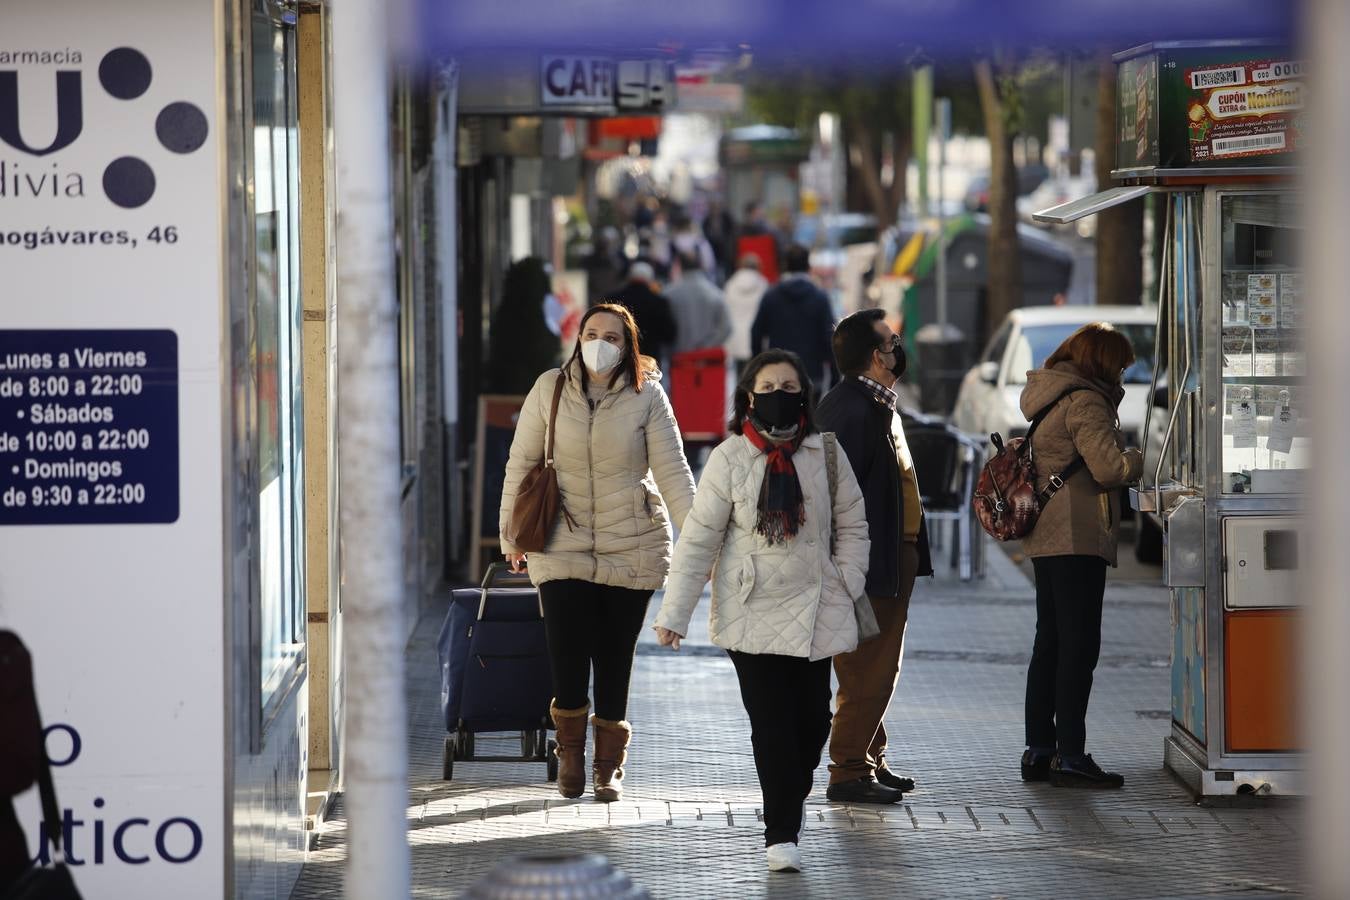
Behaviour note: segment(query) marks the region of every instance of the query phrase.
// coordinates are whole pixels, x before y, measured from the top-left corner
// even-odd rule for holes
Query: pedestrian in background
[[[758,242],[762,246],[767,245],[767,250],[772,259],[761,259],[762,267],[767,271],[776,274],[782,261],[783,244],[779,236],[774,233],[769,223],[762,204],[757,201],[750,201],[745,206],[742,220],[737,236],[737,252],[744,253],[743,243],[746,239],[763,238],[767,240]]]
[[[830,382],[834,366],[831,344],[834,326],[834,314],[827,294],[811,281],[809,274],[809,250],[801,245],[792,245],[787,251],[784,264],[786,273],[778,284],[766,290],[751,328],[751,354],[757,353],[770,347],[788,350],[800,357],[818,391],[823,392]]]
[[[603,302],[612,297],[623,285],[623,278],[616,250],[618,242],[617,231],[611,225],[596,231],[593,242],[593,251],[582,260],[582,267],[587,273],[587,292],[588,304],[593,305]]]
[[[1057,786],[1111,788],[1123,787],[1124,776],[1102,770],[1086,751],[1085,718],[1101,641],[1101,624],[1107,564],[1115,567],[1120,518],[1119,488],[1140,479],[1143,461],[1139,449],[1127,449],[1116,412],[1124,396],[1122,376],[1136,358],[1129,338],[1100,321],[1078,328],[1039,368],[1028,372],[1020,404],[1027,421],[1043,416],[1033,438],[1039,490],[1045,490],[1054,475],[1065,482],[1043,508],[1031,534],[1023,540],[1023,552],[1033,560],[1036,588],[1037,622],[1032,658],[1028,671],[1025,710],[1027,748],[1022,757],[1021,772],[1024,781],[1049,781]]]
[[[679,280],[666,289],[665,295],[670,305],[676,328],[675,351],[681,353],[722,346],[730,335],[731,329],[727,306],[723,293],[710,279],[697,252],[680,253],[682,275]]]
[[[697,268],[710,278],[716,285],[716,259],[714,249],[697,222],[693,221],[687,213],[681,212],[676,219],[676,230],[672,241],[673,249],[683,268],[688,257],[693,256],[699,261]]]
[[[490,392],[507,395],[524,395],[530,391],[538,372],[558,366],[562,351],[560,334],[550,327],[548,306],[551,293],[551,281],[542,258],[531,256],[517,261],[508,268],[503,284],[501,303],[493,313],[489,335],[488,386]]]
[[[703,234],[713,249],[719,281],[727,277],[735,259],[735,246],[736,228],[733,218],[720,200],[715,199],[710,202],[707,214],[702,223]]]
[[[768,281],[761,272],[761,265],[758,255],[747,253],[740,258],[737,269],[725,283],[725,296],[731,327],[731,332],[726,345],[728,358],[734,363],[737,378],[751,357],[751,329],[764,294],[768,288]]]
[[[867,309],[843,318],[833,333],[833,353],[843,380],[822,399],[816,414],[821,428],[835,433],[850,462],[864,498],[871,545],[866,590],[881,631],[879,637],[833,659],[838,688],[830,748],[830,800],[855,803],[893,803],[915,788],[913,778],[893,773],[887,763],[888,735],[883,720],[899,680],[909,604],[916,577],[933,573],[918,481],[892,388],[905,370],[906,357],[898,335],[892,332],[881,309]]]
[[[560,794],[568,798],[581,796],[585,783],[586,718],[590,708],[587,686],[594,675],[594,761],[592,769],[595,800],[608,802],[620,799],[626,752],[633,729],[625,717],[635,646],[653,592],[663,586],[670,564],[673,525],[681,527],[693,501],[693,478],[682,451],[675,421],[653,360],[641,355],[636,323],[622,306],[606,304],[590,308],[582,322],[578,346],[566,366],[540,375],[521,410],[504,479],[500,521],[507,524],[521,480],[543,457],[552,401],[559,377],[565,379],[557,410],[554,460],[564,513],[545,550],[525,556],[502,534],[501,547],[514,572],[525,566],[541,597],[554,690],[551,712],[557,731]]]
[[[812,420],[812,386],[801,361],[791,353],[773,349],[752,359],[737,389],[730,437],[715,448],[701,477],[693,507],[681,531],[665,595],[655,623],[659,643],[678,649],[706,583],[713,578],[710,624],[712,642],[727,650],[738,675],[742,699],[751,722],[753,752],[762,792],[767,865],[771,871],[800,871],[801,861],[798,845],[806,801],[830,726],[830,658],[855,648],[858,635],[852,598],[864,589],[869,544],[862,495],[841,450],[835,494],[830,493],[824,443]]]
[[[740,236],[759,236],[772,234],[763,206],[760,202],[752,200],[746,203],[744,207],[742,223],[740,231]]]
[[[660,368],[667,368],[677,336],[677,328],[668,298],[655,288],[655,273],[651,265],[645,262],[633,262],[629,268],[625,285],[606,300],[627,308],[631,313],[639,331],[639,339],[645,353],[657,362]]]

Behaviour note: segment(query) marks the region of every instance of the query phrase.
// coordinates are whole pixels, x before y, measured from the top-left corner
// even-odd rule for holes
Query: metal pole
[[[937,322],[945,334],[948,322],[947,295],[946,223],[944,203],[946,151],[950,128],[950,114],[951,104],[949,98],[938,98],[935,104],[935,117],[939,142],[939,150],[937,178],[938,255],[936,265],[936,314]]]
[[[929,216],[928,155],[932,108],[933,80],[933,66],[925,63],[915,67],[913,71],[912,104],[912,142],[918,177],[916,214],[921,218]],[[895,178],[905,178],[903,170],[895,172]]]
[[[1350,34],[1350,5],[1340,0],[1315,0],[1307,6],[1305,46],[1317,89],[1309,94],[1309,121],[1317,122],[1317,134],[1305,149],[1303,189],[1307,226],[1301,251],[1307,266],[1307,345],[1312,405],[1314,472],[1308,483],[1308,530],[1313,546],[1304,635],[1303,722],[1311,752],[1307,781],[1312,820],[1308,829],[1314,876],[1314,897],[1350,897],[1350,780],[1345,779],[1344,764],[1350,749],[1350,704],[1346,703],[1345,686],[1350,683],[1350,655],[1344,651],[1350,639],[1350,605],[1346,587],[1350,582],[1350,559],[1344,551],[1344,501],[1336,486],[1343,480],[1345,448],[1350,445],[1350,418],[1345,415],[1345,393],[1350,384],[1350,308],[1343,300],[1343,289],[1350,277],[1350,213],[1350,181],[1345,164],[1345,148],[1350,140],[1350,73],[1341,62]]]
[[[445,535],[447,559],[458,559],[463,530],[461,478],[455,452],[460,400],[459,369],[458,230],[457,161],[456,157],[458,62],[448,60],[439,63],[434,78],[434,135],[432,148],[436,225],[436,286],[440,304],[442,409],[440,417],[443,431],[447,508]]]
[[[334,141],[337,173],[338,403],[340,526],[343,553],[346,712],[345,801],[349,832],[345,895],[353,900],[399,900],[410,896],[410,855],[407,836],[407,750],[404,669],[406,639],[400,522],[399,371],[390,149],[390,9],[374,0],[340,0],[332,5],[334,57]]]

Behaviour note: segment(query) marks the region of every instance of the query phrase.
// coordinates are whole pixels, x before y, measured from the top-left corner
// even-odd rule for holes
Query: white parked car
[[[964,377],[951,415],[952,425],[985,442],[991,433],[1000,432],[1005,439],[1026,434],[1028,423],[1020,410],[1019,401],[1028,370],[1041,366],[1049,355],[1077,328],[1092,321],[1107,321],[1131,339],[1138,360],[1124,375],[1125,396],[1118,413],[1130,446],[1142,446],[1142,435],[1152,374],[1156,324],[1156,306],[1041,306],[1014,310],[995,333],[978,362]]]

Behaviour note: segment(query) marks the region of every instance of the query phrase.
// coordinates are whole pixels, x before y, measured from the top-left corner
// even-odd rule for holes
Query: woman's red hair
[[[1093,322],[1080,327],[1063,342],[1045,361],[1044,367],[1049,369],[1061,362],[1073,362],[1084,376],[1111,384],[1120,382],[1123,371],[1135,362],[1135,352],[1129,339],[1107,322]]]

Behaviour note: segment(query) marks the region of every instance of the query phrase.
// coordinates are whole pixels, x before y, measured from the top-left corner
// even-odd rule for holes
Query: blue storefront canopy
[[[909,0],[642,0],[414,0],[416,44],[428,55],[450,55],[469,48],[506,47],[556,51],[569,48],[665,50],[672,53],[714,47],[771,56],[778,54],[864,61],[896,60],[921,48],[926,55],[970,55],[995,45],[1057,49],[1122,48],[1149,41],[1257,37],[1292,41],[1302,4],[1256,0]]]

